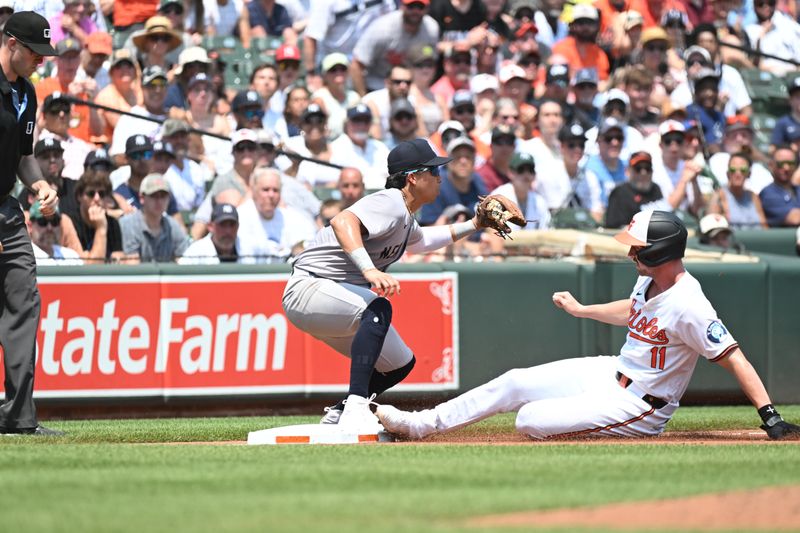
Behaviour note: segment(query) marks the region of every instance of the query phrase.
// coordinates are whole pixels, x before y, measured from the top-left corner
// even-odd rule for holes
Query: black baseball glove
[[[776,440],[787,439],[795,440],[800,438],[800,426],[785,421],[779,416],[775,416],[759,427],[766,432],[770,439]]]

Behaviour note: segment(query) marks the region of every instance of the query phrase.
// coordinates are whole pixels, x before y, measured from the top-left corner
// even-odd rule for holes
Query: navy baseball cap
[[[58,151],[63,153],[63,148],[59,140],[52,137],[47,137],[39,140],[36,144],[34,150],[34,156],[37,157],[48,151]]]
[[[19,41],[35,53],[44,56],[56,56],[58,54],[51,44],[51,31],[50,26],[46,18],[35,12],[31,11],[22,11],[14,13],[6,22],[3,32]]]
[[[579,123],[576,122],[571,124],[563,126],[560,131],[558,136],[560,141],[564,141],[576,139],[579,139],[586,142],[586,131],[584,127]]]
[[[219,203],[214,206],[211,217],[211,221],[215,223],[222,222],[228,220],[239,221],[238,214],[236,207],[228,203]]]
[[[393,148],[389,154],[387,160],[388,171],[390,175],[405,171],[417,169],[424,167],[437,167],[450,162],[453,158],[437,156],[426,140],[421,138],[418,138],[411,141],[403,141]]]
[[[104,163],[113,168],[113,164],[107,151],[105,148],[99,148],[88,153],[85,159],[84,167],[88,168],[96,164],[100,163]]]
[[[548,67],[546,75],[546,84],[556,84],[565,87],[569,85],[569,68],[567,65],[559,64],[553,64]]]
[[[262,97],[254,90],[245,90],[237,93],[232,102],[232,108],[234,112],[249,107],[257,107],[262,108],[264,104]]]
[[[352,107],[347,110],[347,119],[352,120],[358,118],[367,118],[372,120],[372,113],[370,109],[367,105],[363,104],[359,104],[353,107]]]
[[[148,136],[141,134],[137,134],[129,137],[126,142],[126,148],[125,153],[130,154],[149,151],[153,151],[153,144]]]

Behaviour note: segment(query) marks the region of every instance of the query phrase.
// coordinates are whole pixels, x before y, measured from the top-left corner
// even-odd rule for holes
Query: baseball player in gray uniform
[[[640,275],[628,299],[597,305],[581,305],[568,291],[553,294],[553,303],[572,315],[628,328],[628,337],[618,356],[604,356],[567,359],[525,369],[515,369],[432,409],[416,412],[402,411],[388,405],[378,406],[377,414],[386,430],[414,438],[455,429],[501,412],[517,411],[516,426],[519,431],[537,439],[586,435],[621,436],[653,436],[661,433],[677,408],[699,358],[715,362],[732,373],[763,419],[762,427],[771,439],[800,438],[800,427],[783,420],[774,407],[759,377],[704,295],[698,281],[685,270],[682,262],[688,233],[680,219],[670,212],[650,211],[636,214],[627,229],[616,235],[617,240],[631,247],[629,253]]]
[[[366,196],[332,219],[330,226],[319,231],[308,247],[292,261],[293,272],[283,294],[283,308],[292,324],[351,358],[350,383],[347,399],[328,409],[321,423],[351,424],[368,431],[383,429],[369,407],[372,398],[403,380],[411,371],[415,363],[414,355],[391,324],[393,309],[388,298],[400,291],[400,283],[385,270],[406,252],[419,253],[435,250],[473,233],[481,227],[477,217],[465,222],[444,226],[419,227],[413,215],[416,210],[437,198],[440,186],[439,167],[451,159],[437,156],[425,139],[401,142],[389,153],[386,189]]]

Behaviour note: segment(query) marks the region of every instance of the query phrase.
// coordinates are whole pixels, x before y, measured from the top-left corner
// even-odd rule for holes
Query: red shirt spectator
[[[143,24],[147,19],[155,15],[159,4],[159,0],[116,0],[114,7],[113,16],[114,27],[118,29],[124,28],[139,23]]]

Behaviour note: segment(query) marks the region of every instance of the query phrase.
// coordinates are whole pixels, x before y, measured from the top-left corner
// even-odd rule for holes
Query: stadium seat
[[[756,69],[743,69],[739,71],[742,77],[749,95],[753,102],[753,111],[757,113],[769,114],[775,116],[780,116],[788,112],[789,107],[788,102],[788,93],[786,87],[786,80],[773,74]]]
[[[553,215],[551,221],[552,228],[561,229],[595,229],[599,226],[587,209],[579,208],[565,208],[556,211]]]
[[[770,144],[772,132],[778,119],[772,115],[760,113],[754,113],[751,119],[752,125],[755,132],[755,143],[757,148],[766,154]]]
[[[278,37],[256,37],[251,39],[250,51],[255,51],[259,53],[267,51],[273,51],[277,49],[282,43],[282,38]]]
[[[203,36],[203,47],[209,50],[213,50],[217,51],[222,55],[245,51],[245,50],[239,38],[231,36]]]

